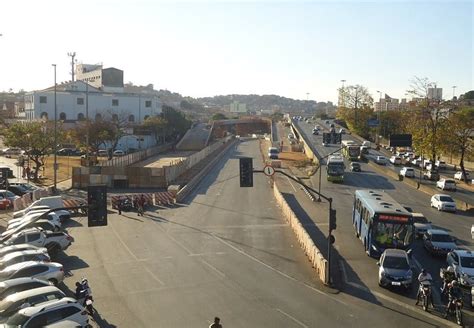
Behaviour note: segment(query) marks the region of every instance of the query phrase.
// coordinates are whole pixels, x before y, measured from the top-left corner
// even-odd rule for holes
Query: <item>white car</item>
[[[445,211],[456,212],[456,205],[455,201],[451,198],[451,196],[443,194],[436,194],[431,197],[431,207],[434,207],[438,209],[438,211]]]
[[[423,164],[420,164],[420,167],[425,168],[428,166],[431,166],[432,164],[431,160],[425,160],[421,163]]]
[[[50,262],[50,257],[47,252],[48,249],[44,248],[39,250],[27,250],[16,252],[10,253],[1,258],[0,259],[0,269],[3,269],[14,264],[30,261],[39,261]]]
[[[387,164],[387,160],[386,157],[382,156],[377,156],[375,160],[375,163],[382,165],[386,165]]]
[[[474,285],[474,253],[468,250],[454,250],[447,254],[447,265],[453,267],[456,275],[460,282],[464,286],[469,286],[469,287]]]
[[[454,174],[454,179],[459,180],[464,180],[464,176],[462,171],[459,171]],[[471,178],[469,172],[466,172],[467,181],[468,180],[472,179]]]
[[[21,226],[27,225],[27,224],[32,222],[36,219],[37,220],[44,212],[42,213],[38,213],[35,215],[29,216],[28,214],[25,218],[18,221],[15,221],[11,223],[9,222],[7,227],[7,231],[15,229]],[[61,227],[61,220],[58,215],[54,212],[52,212],[48,214],[47,215],[44,219],[50,221],[54,227],[55,227],[53,231],[59,231]]]
[[[399,165],[402,164],[402,161],[401,157],[397,156],[391,156],[390,161],[391,163],[395,165]]]
[[[45,262],[29,261],[19,263],[9,266],[4,269],[0,271],[0,281],[10,280],[15,278],[28,277],[36,278],[42,280],[49,281],[55,285],[56,285],[64,280],[64,270],[62,265],[58,263],[54,262]]]
[[[83,327],[87,327],[89,322],[87,311],[74,299],[69,297],[65,297],[59,300],[54,300],[39,304],[35,306],[29,307],[22,309],[8,319],[2,327]]]
[[[444,190],[449,190],[456,191],[456,184],[454,180],[450,179],[441,179],[436,183],[436,187],[441,189]]]
[[[400,175],[404,176],[405,177],[409,177],[414,178],[415,176],[415,170],[412,168],[407,167],[403,167],[400,171]]]

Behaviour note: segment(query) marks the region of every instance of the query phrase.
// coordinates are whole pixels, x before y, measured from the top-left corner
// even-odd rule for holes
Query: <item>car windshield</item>
[[[461,266],[465,268],[474,268],[474,257],[470,256],[472,257],[461,257],[460,262],[461,262]]]
[[[440,196],[440,200],[444,202],[454,202],[452,198],[448,196]]]
[[[29,317],[19,313],[17,313],[12,316],[8,318],[8,319],[5,323],[5,327],[19,327],[23,325],[25,322],[31,318]]]
[[[413,228],[410,224],[405,224],[382,222],[378,222],[374,225],[373,236],[376,243],[380,246],[386,248],[396,248],[408,246],[410,244],[412,237],[412,232]]]
[[[383,263],[383,267],[385,268],[392,269],[399,269],[408,270],[410,267],[406,259],[407,258],[396,256],[385,256]]]
[[[446,234],[433,234],[431,240],[435,242],[453,242],[453,240],[451,236]]]
[[[429,221],[424,217],[413,217],[415,223],[429,223]]]

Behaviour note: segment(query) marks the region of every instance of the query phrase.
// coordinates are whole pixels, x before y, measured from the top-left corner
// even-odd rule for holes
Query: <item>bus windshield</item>
[[[410,245],[412,238],[412,225],[406,224],[397,223],[381,222],[374,222],[373,236],[375,241],[380,247],[387,248],[393,248],[406,247]]]
[[[342,175],[344,172],[344,164],[342,163],[334,163],[332,164],[328,164],[327,169],[327,173],[330,175]]]

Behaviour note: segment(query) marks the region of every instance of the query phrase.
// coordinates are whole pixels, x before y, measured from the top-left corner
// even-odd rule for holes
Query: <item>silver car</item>
[[[26,290],[41,287],[49,286],[53,285],[50,282],[29,277],[25,277],[21,278],[17,278],[0,282],[0,300],[12,294]]]
[[[39,250],[27,250],[16,252],[10,253],[1,258],[0,259],[0,270],[17,263],[25,262],[30,261],[37,261],[50,262],[50,257],[48,254],[46,249],[41,249]]]
[[[407,252],[400,249],[386,249],[380,258],[380,261],[376,263],[379,267],[378,282],[380,286],[385,287],[394,286],[399,287],[403,287],[407,289],[411,289],[413,278],[413,274],[410,265]]]
[[[8,296],[1,301],[0,302],[0,317],[6,318],[11,316],[21,309],[26,307],[33,306],[46,302],[54,300],[59,300],[67,296],[60,290],[54,286],[44,286],[46,287],[41,287],[23,291]]]
[[[25,243],[25,244],[12,245],[3,247],[0,247],[0,257],[2,257],[9,253],[21,251],[26,250],[42,250],[47,252],[47,249],[44,247],[40,247]]]
[[[12,265],[0,271],[0,281],[17,278],[24,277],[31,277],[51,282],[56,285],[64,280],[64,270],[62,265],[58,263],[52,262],[47,263],[43,262],[28,261]]]
[[[474,253],[468,250],[454,250],[447,254],[447,265],[453,267],[456,275],[459,279],[462,285],[470,287],[474,285]]]

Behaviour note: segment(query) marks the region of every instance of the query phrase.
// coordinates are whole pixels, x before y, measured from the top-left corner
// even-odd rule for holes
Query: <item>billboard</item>
[[[411,147],[412,145],[412,135],[410,134],[392,134],[394,135],[390,135],[390,146],[393,147]]]

